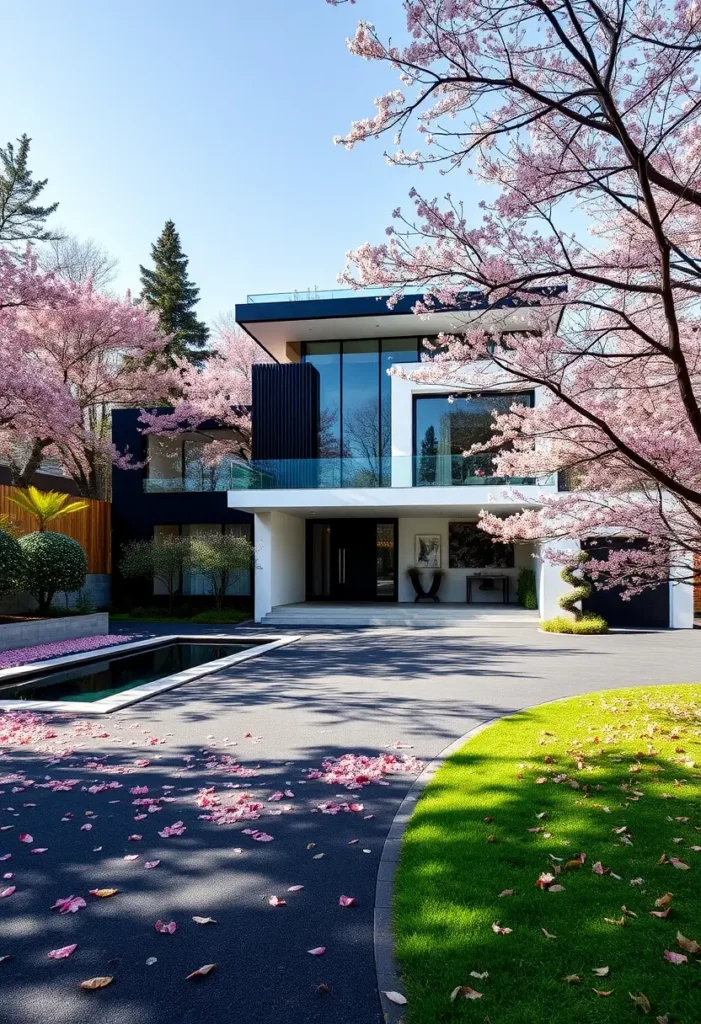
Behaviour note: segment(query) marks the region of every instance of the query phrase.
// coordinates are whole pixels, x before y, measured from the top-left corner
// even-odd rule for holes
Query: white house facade
[[[364,609],[372,622],[372,609],[414,605],[426,615],[494,610],[494,616],[551,617],[559,612],[558,599],[567,590],[558,568],[543,559],[540,545],[496,545],[476,525],[482,508],[504,516],[524,505],[511,488],[531,502],[558,490],[558,479],[494,479],[491,456],[463,457],[466,448],[489,437],[492,410],[505,409],[514,401],[537,403],[536,390],[490,389],[456,388],[412,381],[408,375],[422,357],[425,337],[457,331],[456,312],[438,311],[420,319],[410,311],[418,296],[406,296],[390,311],[386,295],[340,292],[252,297],[236,309],[236,320],[276,361],[254,368],[252,462],[231,466],[227,498],[229,509],[252,513],[256,560],[254,593],[256,622],[299,622],[300,609],[313,608],[318,623],[340,608],[349,610],[349,621],[358,621],[358,609]],[[614,591],[595,595],[590,610],[604,611],[613,625],[635,628],[687,628],[693,626],[693,589],[671,583],[625,603]],[[460,313],[461,324],[476,310],[483,321],[492,317],[495,333],[528,330],[535,312],[526,305],[505,304],[487,309],[480,296],[469,297]],[[524,611],[518,606],[518,586],[529,574],[533,572],[538,608]],[[600,547],[601,537],[587,543]]]

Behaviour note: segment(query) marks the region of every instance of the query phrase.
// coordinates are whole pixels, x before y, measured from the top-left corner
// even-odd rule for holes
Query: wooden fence
[[[88,508],[60,519],[49,525],[47,530],[58,532],[71,537],[79,542],[86,552],[87,556],[89,573],[107,574],[111,572],[111,506],[109,502],[88,499]],[[21,535],[36,531],[37,526],[34,518],[8,499],[18,493],[18,489],[7,485],[0,485],[0,514],[6,514],[19,525],[19,531]],[[73,496],[69,495],[68,500],[76,500]]]

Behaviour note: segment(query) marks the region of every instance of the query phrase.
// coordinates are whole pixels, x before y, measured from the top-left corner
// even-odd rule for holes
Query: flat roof
[[[286,346],[288,342],[417,336],[459,332],[471,324],[479,322],[499,332],[535,329],[543,320],[537,313],[542,296],[565,291],[565,285],[553,289],[533,289],[533,301],[509,297],[491,303],[478,291],[466,292],[459,304],[423,315],[412,313],[414,306],[424,299],[424,293],[403,294],[392,308],[387,307],[391,292],[340,290],[329,292],[298,292],[249,296],[247,303],[235,305],[236,322],[278,361],[287,362]]]

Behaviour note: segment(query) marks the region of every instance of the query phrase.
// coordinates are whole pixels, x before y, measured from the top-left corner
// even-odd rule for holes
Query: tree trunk
[[[25,489],[31,485],[34,476],[39,469],[43,460],[43,452],[48,442],[36,441],[32,446],[25,458],[21,459],[19,453],[11,456],[9,465],[12,485]]]

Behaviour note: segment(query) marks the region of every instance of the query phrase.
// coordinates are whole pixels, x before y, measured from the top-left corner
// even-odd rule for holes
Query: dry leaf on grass
[[[693,955],[701,953],[701,945],[696,941],[685,937],[679,930],[676,937],[677,944],[680,948]]]
[[[610,969],[607,965],[602,967],[592,969],[594,974],[599,977],[604,977],[609,975]]]
[[[648,1014],[651,1012],[652,1008],[650,1001],[645,995],[641,993],[637,995],[629,992],[629,996],[636,1008],[642,1010],[643,1013]]]
[[[476,1000],[482,998],[482,993],[478,992],[469,986],[458,986],[452,991],[450,998],[451,1002],[455,1002],[459,998],[463,998],[469,1000]]]
[[[563,977],[563,981],[569,984],[581,984],[581,977],[577,975],[573,974],[574,975],[567,975]]]
[[[505,928],[500,926],[499,922],[494,922],[491,927],[494,934],[507,935],[512,933],[512,929],[507,927]]]

